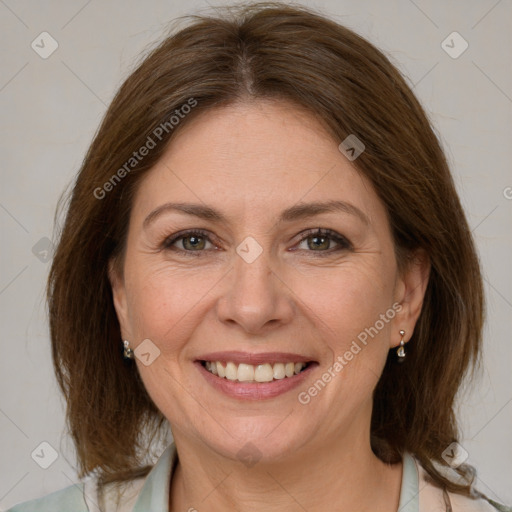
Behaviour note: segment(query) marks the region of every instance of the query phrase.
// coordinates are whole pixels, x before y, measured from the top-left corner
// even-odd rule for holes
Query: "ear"
[[[108,275],[112,290],[114,306],[120,326],[122,339],[126,339],[131,340],[131,333],[129,328],[127,300],[124,279],[120,272],[116,263],[113,259],[110,259],[108,267]]]
[[[412,254],[403,271],[398,277],[395,288],[395,300],[401,305],[401,309],[397,313],[393,321],[394,329],[390,341],[391,347],[395,347],[399,345],[401,338],[399,331],[401,330],[405,331],[404,340],[406,343],[412,336],[414,328],[421,311],[427,286],[429,280],[431,264],[428,255],[423,249],[419,249]]]

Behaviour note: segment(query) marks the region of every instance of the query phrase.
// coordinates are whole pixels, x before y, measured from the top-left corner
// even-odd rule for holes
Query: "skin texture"
[[[132,349],[149,337],[161,353],[148,367],[136,360],[139,372],[152,399],[170,422],[180,460],[169,490],[171,510],[309,510],[370,510],[397,511],[403,465],[386,465],[373,454],[370,447],[371,397],[390,349],[399,345],[401,328],[409,340],[420,312],[430,269],[426,258],[418,258],[402,275],[398,272],[390,229],[384,207],[371,185],[354,167],[313,116],[286,102],[256,101],[211,110],[190,121],[171,143],[160,162],[143,179],[136,194],[131,215],[122,276],[111,267],[111,281],[123,338],[130,340]],[[318,362],[303,385],[272,399],[244,401],[224,395],[206,382],[194,362],[203,353],[232,350],[256,353],[276,351],[297,353]],[[306,406],[298,402],[298,393],[308,389],[347,350],[360,332],[374,324],[396,302],[402,308]],[[355,215],[337,211],[285,222],[276,221],[283,210],[298,204],[341,199],[360,209],[368,219],[368,225]],[[170,211],[155,216],[145,228],[144,218],[167,202],[199,203],[220,210],[228,219],[227,224]],[[262,253],[250,264],[237,254],[236,247],[249,235],[262,247]],[[187,229],[205,229],[209,239],[179,239],[164,246],[171,235]],[[348,247],[330,238],[318,241],[307,230],[330,229],[350,240]],[[244,447],[253,451],[255,464],[244,464],[237,453]]]

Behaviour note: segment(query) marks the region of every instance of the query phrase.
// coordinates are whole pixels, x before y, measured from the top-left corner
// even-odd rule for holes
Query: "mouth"
[[[291,390],[303,382],[319,363],[302,355],[286,353],[266,353],[254,354],[243,352],[220,352],[205,355],[195,361],[196,365],[207,382],[219,391],[233,398],[249,400],[259,400],[267,398],[272,398]]]
[[[315,364],[312,362],[296,362],[290,361],[285,363],[279,362],[273,362],[260,364],[256,365],[244,363],[237,364],[232,361],[225,362],[219,361],[207,361],[203,360],[199,362],[210,373],[224,379],[231,381],[264,383],[293,377],[304,371],[310,364]]]

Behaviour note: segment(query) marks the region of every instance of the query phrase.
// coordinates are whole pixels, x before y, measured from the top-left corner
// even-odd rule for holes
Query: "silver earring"
[[[402,338],[400,342],[400,345],[398,349],[397,350],[398,361],[401,362],[403,361],[405,357],[404,340],[405,331],[404,330],[400,330],[399,332]]]
[[[124,349],[123,355],[125,359],[134,359],[134,353],[132,349],[130,348],[128,339],[123,341]]]

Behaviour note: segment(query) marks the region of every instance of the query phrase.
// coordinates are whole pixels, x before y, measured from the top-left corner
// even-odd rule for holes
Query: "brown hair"
[[[148,472],[141,462],[152,440],[165,426],[165,419],[146,392],[135,365],[123,360],[119,325],[113,305],[108,269],[111,260],[121,264],[132,199],[140,178],[158,161],[174,134],[199,113],[238,101],[269,99],[290,101],[317,116],[338,144],[353,133],[367,146],[353,165],[370,180],[387,210],[401,269],[415,249],[424,249],[430,258],[431,269],[422,311],[407,349],[407,362],[396,365],[395,351],[391,351],[375,391],[371,430],[372,450],[385,462],[398,462],[405,450],[415,455],[438,486],[470,496],[475,469],[465,464],[456,469],[468,481],[454,484],[435,465],[446,466],[441,453],[460,436],[454,410],[455,397],[468,370],[478,367],[484,306],[482,281],[475,247],[443,151],[424,110],[401,75],[384,54],[356,33],[304,7],[267,3],[229,7],[222,16],[191,15],[192,22],[170,36],[148,54],[120,88],[109,107],[78,174],[49,277],[48,296],[53,359],[58,381],[67,401],[67,422],[78,453],[80,477],[96,469],[104,481],[119,481]],[[168,120],[185,104],[194,105],[176,126]],[[134,161],[134,152],[148,143],[150,134],[155,146],[142,158]]]

